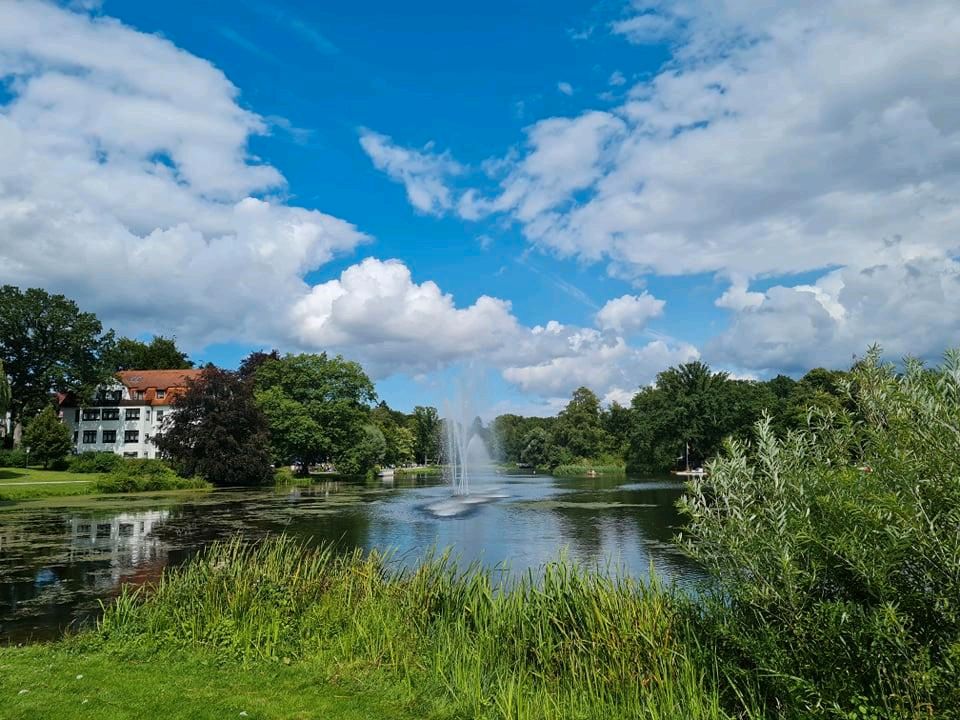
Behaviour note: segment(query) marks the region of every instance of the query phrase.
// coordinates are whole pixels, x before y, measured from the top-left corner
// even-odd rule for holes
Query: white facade
[[[84,406],[65,404],[59,409],[62,422],[71,430],[75,452],[112,452],[125,457],[140,458],[157,458],[156,436],[162,432],[174,410],[170,405],[171,393],[182,386],[182,372],[171,378],[169,386],[152,385],[146,388],[128,383],[127,378],[135,383],[145,377],[165,375],[167,371],[143,371],[142,377],[130,372],[119,373],[121,381],[98,389],[95,402]]]
[[[74,447],[77,453],[94,451],[98,452],[109,451],[126,457],[155,458],[157,451],[154,439],[171,411],[170,407],[154,408],[148,405],[124,405],[81,408],[63,408],[63,421],[73,434]]]

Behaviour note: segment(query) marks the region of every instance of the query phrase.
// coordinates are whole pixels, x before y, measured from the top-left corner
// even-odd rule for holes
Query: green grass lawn
[[[244,667],[236,663],[218,664],[213,657],[184,653],[159,655],[136,661],[102,650],[83,652],[68,643],[0,649],[0,716],[9,720],[92,718],[107,720],[150,718],[194,720],[236,718],[363,720],[370,718],[394,718],[398,720],[430,717],[397,699],[397,691],[374,684],[363,688],[330,683],[321,669],[305,662]]]
[[[95,482],[102,478],[103,474],[78,473],[63,471],[45,470],[37,468],[0,468],[0,501],[13,501],[40,498],[69,496],[90,494],[95,491]]]

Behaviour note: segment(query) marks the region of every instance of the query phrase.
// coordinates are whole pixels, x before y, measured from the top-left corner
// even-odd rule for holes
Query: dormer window
[[[159,399],[164,399],[166,395],[166,391],[162,389],[157,389],[156,392],[156,398]]]
[[[134,393],[134,399],[137,400],[143,400],[145,396],[145,392],[142,390],[135,390]]]

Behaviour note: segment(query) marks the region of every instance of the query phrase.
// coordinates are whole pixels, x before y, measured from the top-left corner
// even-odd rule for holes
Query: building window
[[[106,408],[102,410],[102,420],[106,421],[119,420],[120,412],[118,408]]]
[[[137,400],[143,400],[145,395],[144,391],[142,390],[138,390],[134,391],[134,399]]]
[[[81,411],[78,407],[75,411],[75,423],[79,423],[81,418]]]
[[[145,418],[147,422],[149,422],[151,417],[151,410],[147,407],[145,414]]]
[[[100,409],[83,409],[83,420],[87,421],[100,419]]]
[[[156,398],[159,399],[164,399],[166,395],[166,391],[164,390],[158,389],[156,392]]]
[[[97,430],[84,430],[83,433],[83,444],[93,444],[97,442]]]
[[[159,424],[162,420],[164,416],[164,411],[162,410],[157,410],[156,413],[156,422]]]
[[[124,452],[123,455],[124,458],[136,458],[138,457],[138,453],[136,452]]]
[[[116,441],[116,430],[104,430],[102,434],[102,442],[106,444],[114,444]]]
[[[73,434],[73,443],[76,444],[78,440],[79,435],[78,431],[74,431]]]
[[[133,408],[131,409],[126,409],[125,414],[125,420],[140,420],[140,408]]]
[[[124,443],[139,443],[139,430],[128,430],[124,432]]]

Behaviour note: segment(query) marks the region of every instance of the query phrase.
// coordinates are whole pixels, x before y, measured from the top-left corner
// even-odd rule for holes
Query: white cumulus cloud
[[[625,295],[608,301],[595,316],[600,328],[613,330],[622,333],[634,332],[645,327],[650,320],[661,315],[665,305],[664,301],[656,298],[646,291],[640,295]]]
[[[175,334],[193,348],[226,339],[258,341],[283,336],[280,321],[296,298],[307,290],[302,276],[340,253],[351,251],[368,238],[349,223],[318,211],[288,205],[269,194],[283,190],[285,180],[275,168],[257,161],[247,150],[248,137],[270,130],[261,117],[239,105],[237,88],[214,66],[159,37],[142,33],[116,21],[29,0],[13,0],[0,4],[0,78],[6,81],[10,99],[0,109],[0,281],[66,293],[122,331],[134,333],[152,330]]]
[[[316,286],[295,305],[290,317],[302,346],[337,350],[362,360],[375,375],[381,376],[401,371],[411,374],[426,373],[460,360],[473,360],[501,370],[504,378],[526,392],[546,398],[564,397],[580,385],[589,386],[603,396],[616,387],[634,389],[651,381],[657,372],[670,365],[700,356],[693,346],[656,341],[636,347],[614,332],[565,325],[555,321],[536,327],[523,326],[514,316],[509,302],[483,295],[467,307],[460,307],[432,281],[415,282],[408,267],[400,261],[369,258],[345,270],[338,278]]]

